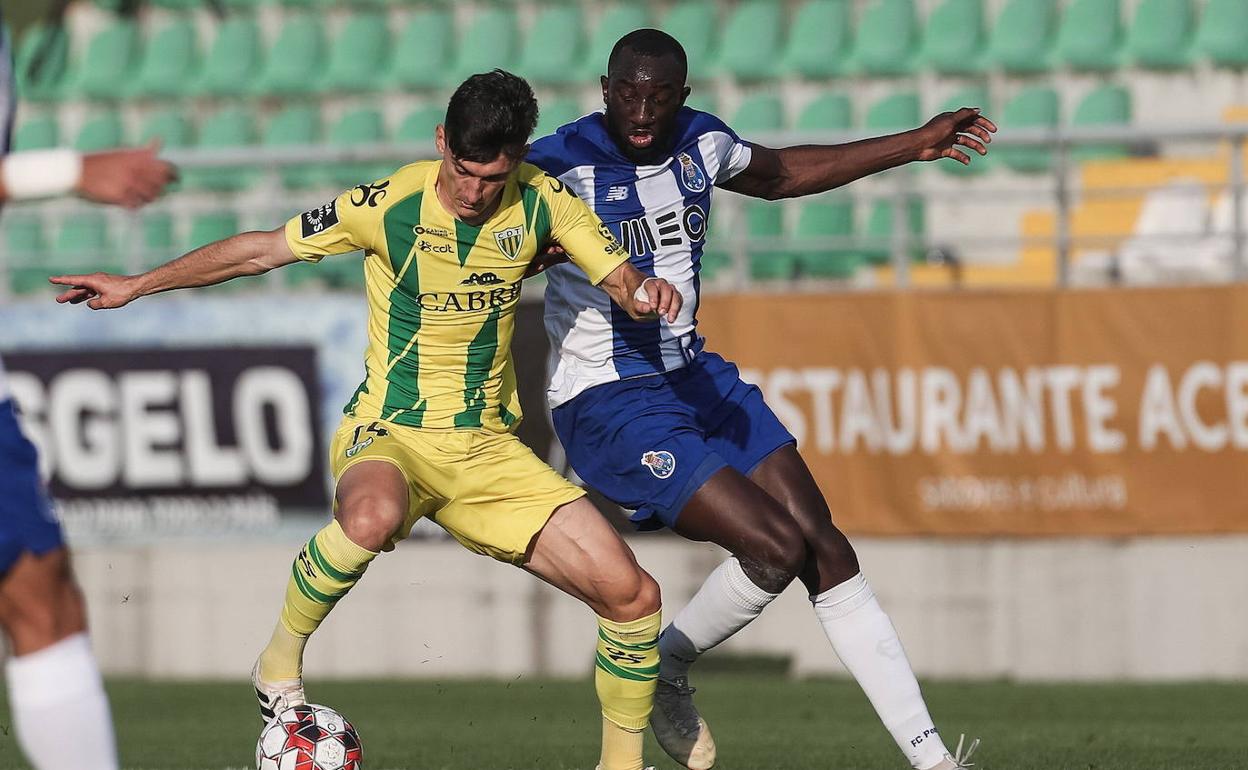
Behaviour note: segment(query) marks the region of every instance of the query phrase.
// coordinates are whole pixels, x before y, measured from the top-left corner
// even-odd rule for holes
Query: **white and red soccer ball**
[[[285,710],[263,729],[256,750],[256,763],[258,770],[363,770],[363,759],[361,742],[353,726],[335,710],[321,705],[303,704]]]

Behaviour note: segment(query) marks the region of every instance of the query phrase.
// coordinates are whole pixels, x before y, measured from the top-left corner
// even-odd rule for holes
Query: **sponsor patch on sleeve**
[[[302,237],[307,239],[323,232],[339,223],[335,200],[309,211],[303,213],[300,217]]]

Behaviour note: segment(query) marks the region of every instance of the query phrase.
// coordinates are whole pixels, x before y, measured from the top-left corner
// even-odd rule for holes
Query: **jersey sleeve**
[[[585,273],[592,284],[596,285],[628,258],[627,252],[597,215],[567,185],[552,177],[545,177],[541,183],[542,194],[547,201],[551,214],[550,237],[564,249],[571,261]]]
[[[358,196],[359,187],[344,192],[331,202],[296,216],[286,223],[285,234],[288,245],[295,257],[303,261],[318,262],[326,256],[373,249],[373,237],[378,225],[381,209],[355,205],[352,200],[353,195]]]
[[[750,144],[741,139],[730,127],[717,117],[709,113],[697,113],[692,125],[698,135],[704,151],[704,160],[717,185],[722,184],[746,169],[752,159],[752,150]],[[711,150],[709,158],[705,151],[708,146]]]

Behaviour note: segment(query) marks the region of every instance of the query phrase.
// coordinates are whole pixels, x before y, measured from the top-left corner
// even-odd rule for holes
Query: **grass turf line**
[[[984,738],[976,770],[1231,770],[1248,767],[1243,718],[1248,711],[1248,687],[1227,684],[1103,685],[1032,685],[939,682],[925,685],[929,705],[949,744],[956,744],[959,731]],[[312,700],[339,708],[362,732],[367,770],[592,770],[597,757],[600,723],[590,681],[529,681],[522,677],[512,682],[311,682]],[[905,770],[906,764],[854,683],[840,680],[789,681],[775,677],[710,675],[699,678],[697,703],[715,732],[723,770]],[[134,770],[218,770],[250,767],[260,723],[248,683],[148,683],[118,679],[109,683],[124,767]],[[21,768],[6,702],[0,714],[0,768]],[[676,767],[648,737],[647,761],[664,770]]]

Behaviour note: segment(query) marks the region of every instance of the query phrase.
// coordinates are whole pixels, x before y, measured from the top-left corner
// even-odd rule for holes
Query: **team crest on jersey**
[[[524,240],[524,226],[515,226],[499,231],[494,231],[494,236],[497,244],[500,250],[507,259],[514,261],[518,256]]]
[[[680,178],[683,185],[690,193],[702,193],[706,188],[706,179],[702,170],[688,153],[682,153],[678,154],[677,159],[681,166]]]
[[[641,463],[648,468],[653,475],[660,479],[667,479],[673,474],[676,466],[676,460],[673,454],[666,450],[646,451],[641,458]]]

